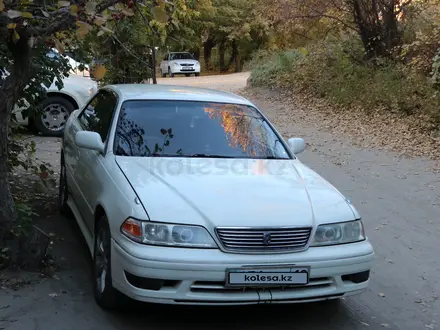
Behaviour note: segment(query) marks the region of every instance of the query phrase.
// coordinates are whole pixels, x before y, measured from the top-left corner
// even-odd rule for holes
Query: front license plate
[[[308,284],[309,280],[310,267],[293,267],[285,268],[287,267],[279,268],[274,267],[270,268],[251,268],[229,269],[227,271],[226,286],[238,286],[242,287],[249,286],[256,286],[260,287],[265,286],[287,286],[304,285]]]

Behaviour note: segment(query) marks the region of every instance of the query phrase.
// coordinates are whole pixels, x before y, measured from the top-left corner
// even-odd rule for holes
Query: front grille
[[[187,67],[188,66],[192,67],[193,66],[195,65],[193,64],[181,64],[181,66]]]
[[[227,287],[224,282],[220,282],[198,281],[194,282],[190,287],[192,292],[219,293],[249,292],[254,292],[258,290],[271,290],[272,292],[285,291],[290,291],[290,292],[308,289],[312,290],[317,289],[327,288],[334,285],[334,280],[330,277],[322,277],[320,278],[310,278],[309,283],[305,285],[291,286],[267,287],[263,287],[259,288],[258,286],[254,287]]]
[[[216,228],[217,235],[226,250],[234,251],[253,252],[283,252],[301,250],[305,248],[309,240],[312,229],[310,227],[292,228],[269,228],[265,229],[257,228],[226,228]]]

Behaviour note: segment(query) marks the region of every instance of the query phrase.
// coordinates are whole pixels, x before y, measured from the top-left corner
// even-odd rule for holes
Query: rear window
[[[189,101],[153,100],[134,100],[124,102],[118,121],[115,140],[115,154],[122,156],[151,157],[189,157],[252,158],[291,159],[282,142],[259,112],[254,108],[245,105],[199,102]]]

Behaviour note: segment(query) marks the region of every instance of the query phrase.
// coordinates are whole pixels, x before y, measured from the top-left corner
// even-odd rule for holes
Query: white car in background
[[[160,68],[162,77],[166,77],[168,75],[173,78],[177,74],[183,74],[189,77],[192,73],[196,76],[200,76],[201,69],[200,62],[195,59],[191,53],[185,52],[172,52],[166,54],[161,63]]]
[[[135,84],[107,86],[100,89],[84,108],[73,112],[67,123],[62,144],[59,199],[61,211],[72,211],[85,238],[94,262],[94,293],[97,303],[104,308],[116,308],[126,296],[144,302],[174,304],[231,305],[308,302],[340,298],[364,292],[368,286],[375,253],[365,233],[361,217],[352,204],[332,185],[300,161],[296,156],[306,148],[302,138],[291,138],[286,143],[266,117],[248,100],[230,93],[179,86]]]
[[[68,58],[69,62],[72,67],[69,77],[63,79],[64,86],[60,91],[54,82],[49,88],[43,86],[47,92],[46,98],[41,101],[40,106],[41,111],[37,112],[30,108],[27,119],[23,118],[21,113],[24,108],[15,107],[14,112],[19,123],[23,125],[27,124],[29,128],[45,136],[61,136],[68,118],[73,111],[82,107],[93,94],[97,91],[98,87],[97,83],[89,77],[87,66],[85,72],[80,72],[78,68],[80,63],[69,57]],[[51,57],[56,53],[55,49],[54,52],[47,55]]]

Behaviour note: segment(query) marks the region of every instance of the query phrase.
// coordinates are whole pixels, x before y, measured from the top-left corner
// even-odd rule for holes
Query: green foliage
[[[300,58],[304,56],[299,50],[287,50],[279,53],[263,52],[257,53],[249,63],[248,67],[252,69],[251,84],[255,86],[280,86],[279,83],[285,84],[291,78],[295,65]]]
[[[19,219],[15,226],[11,230],[12,234],[17,237],[26,237],[30,233],[32,225],[33,225],[32,220],[33,217],[38,216],[34,211],[30,205],[22,203],[16,203],[15,205]]]
[[[406,114],[427,114],[431,120],[434,128],[440,124],[440,97],[427,78],[413,70],[408,69],[404,64],[384,60],[373,63],[363,62],[361,44],[356,50],[356,42],[348,41],[342,42],[319,42],[308,47],[307,52],[295,50],[291,50],[269,55],[266,59],[258,58],[254,60],[251,78],[251,83],[256,86],[267,86],[311,92],[315,95],[329,99],[336,104],[347,106],[359,106],[367,110],[381,108]]]

